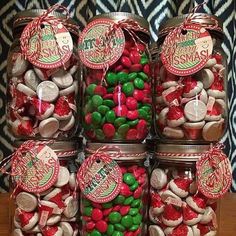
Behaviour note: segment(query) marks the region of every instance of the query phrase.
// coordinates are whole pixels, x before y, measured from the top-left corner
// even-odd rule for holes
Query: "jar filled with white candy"
[[[13,25],[13,33],[14,41],[10,49],[8,57],[8,84],[7,95],[8,99],[7,114],[7,120],[10,131],[16,138],[25,139],[33,138],[56,139],[62,140],[73,136],[76,132],[79,118],[78,115],[78,109],[80,102],[78,101],[79,82],[78,58],[75,50],[79,34],[77,25],[73,20],[69,18],[67,10],[63,6],[55,5],[46,10],[42,10],[38,9],[19,12],[15,17]],[[65,14],[59,13],[59,11],[64,10]]]
[[[150,197],[149,220],[149,236],[168,236],[172,235],[179,236],[212,236],[216,235],[218,230],[217,221],[219,214],[219,203],[218,199],[222,197],[228,190],[231,184],[232,179],[229,160],[222,151],[220,147],[216,146],[211,147],[207,145],[179,145],[163,144],[157,146],[155,157],[156,161],[150,177]]]
[[[82,143],[80,139],[78,144],[74,141],[68,142],[56,142],[52,143],[44,142],[35,142],[31,140],[24,143],[19,147],[13,155],[11,175],[11,189],[12,197],[10,201],[10,215],[11,227],[9,235],[18,236],[28,235],[37,236],[78,236],[79,193],[76,178],[76,174],[78,167],[75,160],[82,147]]]
[[[160,26],[159,37],[157,44],[160,50],[158,59],[156,60],[155,73],[154,77],[156,81],[154,97],[156,109],[155,120],[158,135],[161,137],[163,142],[200,143],[218,142],[224,134],[227,124],[227,65],[226,56],[221,46],[224,36],[222,23],[217,17],[210,15],[199,13],[195,13],[187,15],[176,17],[169,20]]]

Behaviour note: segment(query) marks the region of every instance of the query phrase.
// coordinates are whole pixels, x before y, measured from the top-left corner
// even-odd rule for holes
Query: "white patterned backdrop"
[[[157,34],[160,23],[173,16],[180,15],[188,12],[194,6],[204,1],[200,0],[61,0],[57,1],[51,0],[0,0],[0,76],[1,80],[0,85],[0,158],[11,154],[13,140],[6,128],[5,111],[5,106],[6,102],[5,98],[6,88],[6,68],[7,64],[6,60],[9,47],[12,42],[12,26],[13,18],[16,13],[25,9],[40,8],[46,8],[56,3],[60,3],[67,7],[71,15],[78,23],[82,29],[86,25],[86,21],[91,17],[100,13],[116,11],[123,11],[135,13],[144,17],[150,22],[152,39],[157,41]],[[226,149],[231,161],[233,169],[234,181],[231,189],[236,191],[236,114],[234,110],[236,107],[236,83],[235,79],[236,71],[236,0],[206,0],[206,4],[199,11],[213,14],[219,17],[223,20],[225,37],[224,39],[223,48],[228,57],[229,71],[228,83],[229,87],[229,128],[227,134],[223,140],[226,145]],[[8,183],[6,176],[0,176],[0,192],[7,191]]]

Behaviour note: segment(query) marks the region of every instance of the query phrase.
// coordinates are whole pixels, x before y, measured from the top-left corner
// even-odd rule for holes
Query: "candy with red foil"
[[[204,213],[206,208],[206,201],[205,197],[204,197],[201,195],[197,194],[197,195],[187,197],[186,200],[187,204],[194,210],[199,213]]]
[[[185,120],[183,108],[179,106],[171,106],[170,105],[169,110],[167,114],[167,124],[169,127],[173,127],[174,128],[180,126],[185,123],[186,119]]]
[[[185,206],[183,206],[183,223],[187,225],[194,225],[198,223],[199,223],[202,218],[202,215],[196,212],[187,205]]]
[[[202,82],[198,81],[191,77],[186,77],[182,79],[181,83],[182,83],[184,87],[183,88],[183,97],[190,98],[200,93],[203,88],[203,86]]]
[[[37,223],[39,219],[39,216],[37,212],[26,212],[22,210],[18,209],[17,208],[16,213],[18,210],[18,215],[21,227],[23,231],[27,231],[33,228]]]
[[[43,228],[42,231],[43,235],[46,236],[63,236],[63,229],[62,231],[61,227],[57,226],[47,226]]]
[[[175,178],[177,179],[172,179],[169,184],[170,189],[176,194],[180,197],[183,198],[188,196],[189,192],[189,186],[191,182],[191,180],[183,178]]]
[[[215,236],[217,234],[216,229],[215,230],[212,226],[206,225],[204,225],[199,223],[196,225],[192,226],[192,228],[194,236]]]
[[[165,232],[167,236],[194,236],[193,232],[191,228],[191,227],[188,226],[183,224],[180,224],[180,225],[174,228],[168,228],[163,232]]]
[[[164,209],[164,211],[161,218],[163,223],[167,226],[174,227],[180,224],[183,220],[183,218],[181,210],[176,208],[176,207],[171,204],[167,204]]]

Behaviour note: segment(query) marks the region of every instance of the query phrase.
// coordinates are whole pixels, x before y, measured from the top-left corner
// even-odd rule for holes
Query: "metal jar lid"
[[[195,162],[206,152],[210,149],[210,145],[186,145],[166,144],[157,144],[156,149],[156,158],[160,160],[171,161],[184,162],[188,161],[191,162]]]
[[[17,28],[20,28],[26,25],[31,22],[34,18],[41,16],[42,14],[46,12],[46,10],[44,9],[30,9],[32,10],[27,10],[20,12],[16,14],[13,20],[13,31],[16,31]],[[79,29],[77,23],[73,20],[70,18],[66,20],[66,21],[64,24],[68,29],[70,32],[78,36]],[[49,14],[49,16],[53,16],[59,19],[65,20],[66,19],[66,15],[56,11],[53,11],[53,12]]]
[[[144,31],[141,32],[143,32],[149,35],[150,35],[149,23],[146,19],[141,16],[134,14],[126,12],[109,12],[111,13],[106,13],[97,15],[89,19],[88,23],[96,19],[107,18],[112,20],[116,23],[122,20],[131,19],[135,21],[143,28],[144,28]]]
[[[82,149],[82,144],[83,146],[82,139],[83,138],[80,138],[69,141],[56,141],[52,142],[45,140],[33,140],[36,142],[44,144],[48,146],[52,149],[57,153],[60,153],[59,157],[66,157],[77,156],[77,155]],[[14,144],[14,149],[15,149],[21,146],[24,142],[22,141],[16,141]]]
[[[129,161],[136,160],[141,160],[146,158],[146,154],[147,148],[146,144],[131,144],[111,143],[95,143],[87,142],[86,146],[86,150],[85,151],[87,155],[92,154],[96,152],[99,148],[107,147],[104,151],[111,155],[112,158],[116,160],[131,160]],[[122,155],[117,154],[119,153],[118,150],[120,150],[120,154]]]
[[[200,24],[204,27],[214,27],[217,21],[218,27],[216,28],[211,30],[214,31],[215,31],[223,35],[223,23],[219,18],[214,15],[211,15],[203,13],[194,13],[191,20],[191,23],[195,23]],[[181,15],[170,19],[160,25],[159,30],[159,35],[157,36],[161,37],[165,36],[169,31],[176,27],[180,26],[184,21],[188,15],[186,13],[185,15]]]

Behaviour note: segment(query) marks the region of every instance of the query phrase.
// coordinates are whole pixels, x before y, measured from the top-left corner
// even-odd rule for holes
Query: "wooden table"
[[[230,193],[225,196],[220,202],[220,213],[219,228],[219,236],[236,236],[236,193],[234,194]],[[9,236],[9,215],[8,211],[9,195],[7,194],[0,194],[0,236]]]

